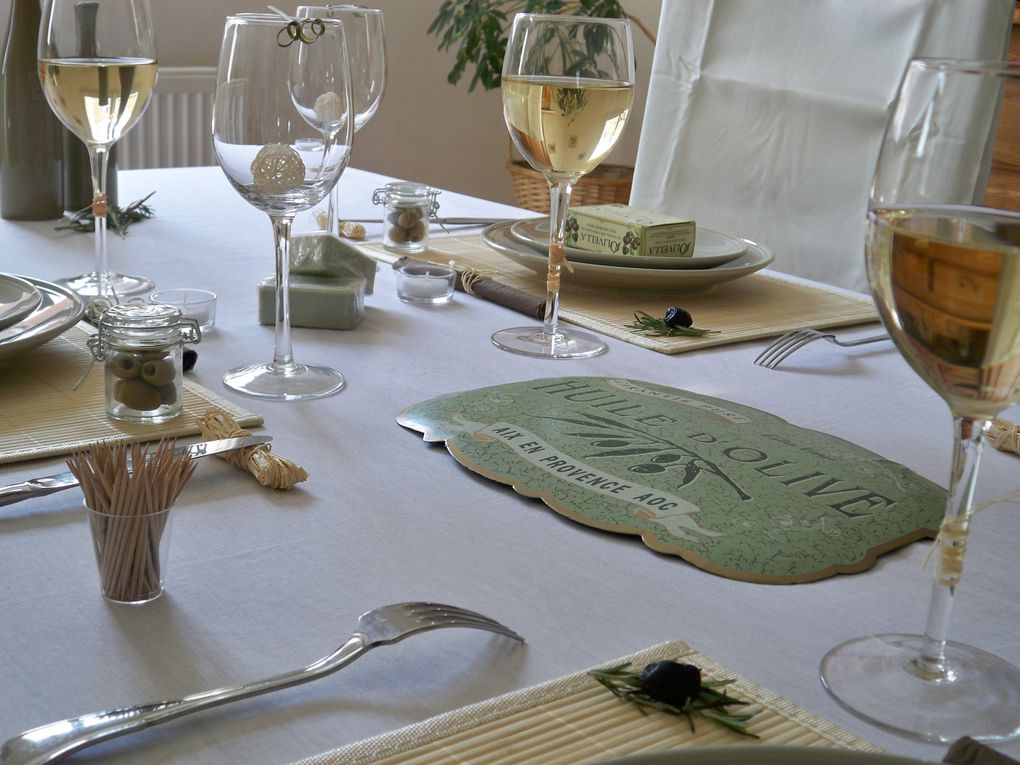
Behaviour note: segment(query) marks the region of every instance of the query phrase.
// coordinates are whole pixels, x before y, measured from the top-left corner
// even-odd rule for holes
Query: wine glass
[[[153,283],[146,278],[109,271],[107,255],[107,163],[110,149],[139,119],[147,107],[157,80],[157,66],[154,34],[148,0],[46,0],[40,27],[37,52],[42,89],[53,112],[68,129],[85,143],[90,160],[93,191],[92,211],[95,219],[96,272],[59,280],[76,292],[86,297],[104,297],[116,303],[118,298],[143,293],[152,289]]]
[[[346,385],[343,376],[333,368],[295,363],[292,352],[288,288],[290,234],[295,214],[319,203],[337,182],[349,161],[353,131],[351,86],[342,22],[326,19],[289,20],[273,14],[241,14],[227,18],[220,55],[213,111],[213,142],[217,161],[230,182],[246,201],[269,215],[275,238],[276,274],[275,348],[273,362],[238,367],[224,374],[224,384],[246,395],[273,400],[296,400],[323,397],[340,391]]]
[[[944,519],[933,549],[935,578],[924,635],[885,634],[849,640],[830,651],[821,664],[821,678],[828,691],[850,711],[876,724],[916,738],[946,742],[965,735],[984,740],[1003,740],[1020,734],[1020,669],[982,650],[948,640],[951,606],[962,573],[980,455],[990,420],[1020,396],[1020,206],[988,182],[996,134],[1012,130],[1013,104],[1020,103],[1020,66],[1006,63],[918,59],[909,63],[883,141],[870,196],[866,245],[869,282],[883,321],[897,347],[915,372],[948,403],[956,425],[952,470]]]
[[[519,327],[493,333],[492,342],[503,350],[543,358],[582,358],[603,354],[608,348],[596,335],[558,327],[560,277],[563,268],[571,269],[564,256],[564,228],[573,184],[600,164],[616,144],[626,124],[633,100],[634,62],[631,28],[628,20],[521,13],[515,17],[508,40],[502,73],[502,95],[504,118],[514,144],[530,165],[545,176],[550,188],[550,229],[546,305],[543,327]]]
[[[333,18],[343,22],[350,64],[354,112],[354,131],[360,130],[376,113],[382,98],[387,76],[387,67],[382,10],[351,5],[328,5],[324,6],[297,6],[297,18]],[[338,186],[334,186],[328,198],[326,231],[336,234],[338,223]]]

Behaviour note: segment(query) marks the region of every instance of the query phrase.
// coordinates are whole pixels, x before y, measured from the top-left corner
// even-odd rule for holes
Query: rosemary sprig
[[[667,325],[663,319],[655,317],[643,311],[639,310],[634,312],[635,321],[625,326],[635,332],[645,333],[664,337],[677,336],[691,336],[698,337],[717,332],[715,330],[693,327],[673,326]]]
[[[151,207],[144,203],[156,192],[151,192],[147,196],[132,203],[125,208],[110,206],[107,213],[107,228],[119,234],[122,238],[126,236],[129,226],[133,223],[154,217],[155,213]],[[66,222],[56,226],[56,230],[73,230],[79,232],[93,232],[96,227],[91,205],[65,218]]]
[[[697,713],[741,735],[759,738],[747,730],[747,725],[757,711],[730,711],[729,706],[742,706],[748,703],[728,696],[724,688],[734,680],[702,680],[697,697],[688,699],[683,706],[678,706],[655,699],[641,689],[640,674],[630,670],[630,662],[590,671],[590,675],[617,697],[634,703],[642,714],[648,714],[647,709],[652,709],[687,718],[691,731],[695,730],[693,714]]]

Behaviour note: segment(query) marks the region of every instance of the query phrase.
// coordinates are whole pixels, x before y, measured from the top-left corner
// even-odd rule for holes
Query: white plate
[[[33,311],[41,303],[42,297],[35,287],[23,279],[7,274],[0,274],[0,330],[19,321]]]
[[[743,277],[764,268],[772,262],[774,256],[766,247],[743,239],[746,249],[743,255],[719,266],[705,269],[676,269],[626,268],[572,261],[574,273],[563,272],[563,283],[568,286],[572,284],[619,289],[685,292],[702,292],[722,283]],[[516,240],[510,233],[511,222],[502,222],[486,228],[482,233],[483,239],[496,251],[543,276],[547,273],[547,256]]]
[[[714,267],[735,259],[746,251],[745,240],[707,229],[697,228],[694,254],[688,257],[633,256],[598,253],[567,246],[565,250],[568,258],[572,261],[614,266],[669,269],[697,269]],[[518,220],[511,225],[510,232],[515,239],[544,253],[547,249],[550,225],[548,218]]]
[[[61,334],[75,324],[83,315],[85,308],[84,302],[76,293],[62,286],[29,277],[20,277],[34,286],[41,296],[41,302],[35,310],[19,322],[0,331],[0,363],[24,353]]]
[[[601,761],[596,765],[925,765],[920,760],[867,752],[816,747],[791,747],[760,745],[725,746],[679,749],[669,751],[647,753]]]

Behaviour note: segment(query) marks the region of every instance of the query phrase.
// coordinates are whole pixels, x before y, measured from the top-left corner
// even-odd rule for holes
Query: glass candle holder
[[[398,296],[403,302],[431,305],[440,305],[448,303],[452,300],[456,281],[456,271],[450,266],[439,264],[417,262],[404,265],[397,269],[396,276]]]
[[[170,305],[179,309],[184,317],[196,320],[200,329],[204,334],[215,325],[217,296],[214,292],[202,289],[187,288],[162,289],[149,295],[149,302]]]

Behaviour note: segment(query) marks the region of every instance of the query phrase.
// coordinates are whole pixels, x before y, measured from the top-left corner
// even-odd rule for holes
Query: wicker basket
[[[628,204],[629,200],[633,175],[633,167],[609,164],[600,166],[577,182],[571,196],[571,206],[616,203]],[[510,159],[505,166],[511,174],[517,206],[539,212],[548,213],[550,207],[549,188],[545,177],[523,161]]]

